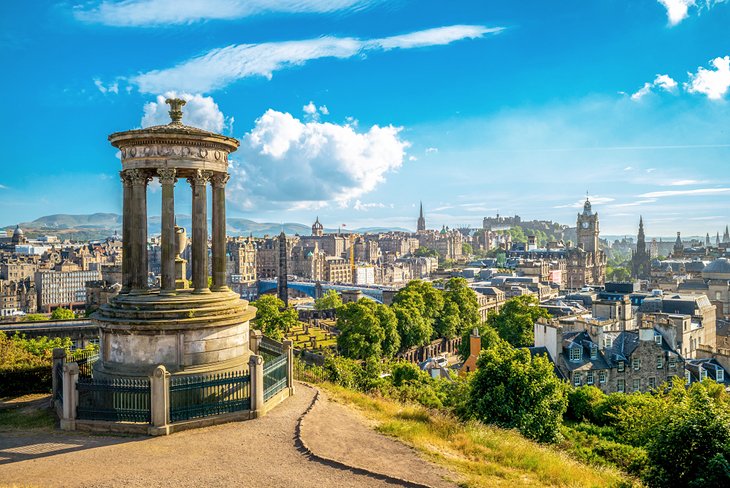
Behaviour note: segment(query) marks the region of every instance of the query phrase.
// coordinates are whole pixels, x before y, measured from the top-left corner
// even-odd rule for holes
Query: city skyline
[[[730,6],[722,2],[648,1],[640,4],[564,2],[556,8],[529,1],[519,7],[458,1],[445,13],[438,2],[383,1],[221,2],[214,19],[181,1],[172,16],[164,0],[42,4],[38,7],[3,5],[2,61],[14,75],[2,79],[9,116],[3,122],[9,168],[0,177],[0,203],[4,226],[54,213],[121,212],[121,197],[117,173],[121,166],[105,137],[120,128],[168,123],[164,97],[174,92],[188,100],[184,122],[241,139],[241,149],[232,155],[229,216],[272,222],[312,222],[314,214],[334,227],[344,222],[349,227],[392,226],[414,228],[421,199],[429,228],[468,224],[478,228],[484,215],[517,215],[572,225],[587,193],[601,217],[602,235],[635,235],[642,214],[648,235],[699,235],[720,233],[730,221],[730,179],[722,173],[730,153],[726,129],[729,113],[726,99],[730,78],[730,42],[723,32],[730,19]],[[190,199],[180,191],[177,212],[189,213]],[[150,197],[150,214],[159,214],[159,198]]]

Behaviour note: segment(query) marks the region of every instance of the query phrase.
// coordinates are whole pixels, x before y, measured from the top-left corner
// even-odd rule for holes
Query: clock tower
[[[583,212],[578,214],[577,219],[577,245],[585,251],[591,253],[595,253],[599,251],[599,225],[598,214],[592,212],[591,205],[588,197],[585,202]]]

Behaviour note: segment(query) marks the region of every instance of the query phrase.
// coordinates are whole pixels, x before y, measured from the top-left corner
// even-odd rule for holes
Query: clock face
[[[587,222],[583,222],[582,225],[583,228],[586,229],[589,227],[589,223]]]

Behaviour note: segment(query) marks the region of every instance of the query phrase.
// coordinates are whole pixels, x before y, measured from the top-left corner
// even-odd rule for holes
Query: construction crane
[[[349,261],[351,272],[351,280],[354,285],[355,283],[355,258],[354,249],[355,239],[355,235],[351,233],[349,236],[349,241],[350,245],[349,252]]]

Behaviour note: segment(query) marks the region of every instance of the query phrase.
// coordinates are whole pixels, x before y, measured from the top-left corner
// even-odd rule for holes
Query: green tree
[[[663,421],[657,423],[647,446],[649,461],[649,472],[644,478],[650,487],[705,487],[730,486],[730,418],[727,402],[719,402],[712,397],[710,386],[702,384],[695,384],[687,391],[676,381],[673,389],[678,389],[678,393],[671,393],[675,400],[670,411],[663,415]]]
[[[378,358],[382,357],[382,344],[385,339],[385,333],[374,311],[361,301],[345,304],[337,310],[337,328],[341,331],[336,341],[341,354],[347,358],[364,360],[373,357]]]
[[[506,301],[498,313],[492,312],[488,315],[487,322],[499,333],[500,337],[508,342],[515,347],[529,347],[534,345],[534,325],[539,318],[550,318],[549,313],[543,308],[539,307],[539,303],[536,297],[531,295],[518,296]]]
[[[31,322],[46,321],[50,319],[45,315],[35,313],[37,314],[28,314],[23,317],[23,321],[26,322]]]
[[[367,299],[362,299],[361,302],[372,310],[379,322],[381,328],[383,329],[384,337],[381,344],[382,354],[386,359],[393,358],[400,348],[401,342],[400,336],[398,332],[398,321],[396,316],[391,308]]]
[[[474,252],[472,245],[468,243],[462,243],[462,253],[468,256],[473,254]]]
[[[555,442],[560,438],[559,430],[563,415],[567,407],[566,384],[554,374],[552,363],[544,356],[532,356],[527,349],[516,349],[503,341],[498,343],[482,352],[477,363],[477,371],[471,376],[471,387],[468,404],[468,412],[479,420],[508,428],[517,428],[524,436],[543,442]]]
[[[76,318],[74,312],[70,310],[65,308],[60,307],[53,310],[51,316],[51,320],[67,320]]]
[[[342,301],[338,293],[335,290],[331,289],[325,292],[321,298],[315,300],[315,310],[327,310],[336,309],[342,305]]]
[[[444,305],[444,297],[442,292],[434,287],[432,283],[420,280],[412,280],[403,288],[398,291],[393,299],[393,304],[408,304],[422,310],[422,315],[432,324],[440,315]]]
[[[438,252],[434,249],[430,249],[425,247],[420,247],[414,252],[414,256],[419,257],[431,257],[438,258],[439,256]]]
[[[479,317],[479,307],[476,292],[469,287],[467,281],[463,278],[451,278],[446,283],[444,289],[444,300],[443,311],[439,316],[441,324],[435,326],[439,337],[451,338],[460,335],[476,326],[480,322]],[[454,313],[456,313],[456,321],[448,319],[452,318]]]
[[[626,282],[631,280],[631,274],[628,268],[624,267],[613,267],[607,266],[607,278],[609,281],[620,282]]]
[[[393,305],[392,309],[397,319],[397,326],[401,344],[401,349],[405,350],[415,346],[420,346],[428,343],[433,333],[433,329],[430,323],[424,318],[419,309],[414,306],[410,303],[398,303]]]
[[[281,340],[288,331],[298,323],[298,315],[295,309],[285,308],[284,302],[274,295],[263,295],[251,305],[256,306],[257,312],[255,321],[257,326],[262,330],[263,334],[275,340]]]

